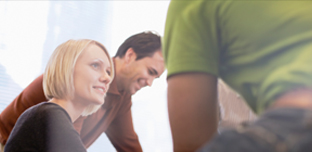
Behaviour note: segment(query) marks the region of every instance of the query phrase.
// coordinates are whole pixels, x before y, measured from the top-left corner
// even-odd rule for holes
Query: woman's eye
[[[91,67],[97,68],[100,66],[96,63],[94,63],[90,65],[93,66]]]

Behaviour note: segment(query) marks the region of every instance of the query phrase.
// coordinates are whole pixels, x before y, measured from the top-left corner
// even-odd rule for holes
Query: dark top
[[[70,118],[68,114],[63,108],[56,104],[49,102],[44,102],[36,105],[26,110],[18,119],[11,133],[5,146],[5,152],[70,152],[87,152],[80,138],[78,132],[74,128]]]

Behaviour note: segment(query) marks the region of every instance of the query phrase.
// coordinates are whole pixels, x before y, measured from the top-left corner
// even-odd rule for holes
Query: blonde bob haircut
[[[50,58],[47,64],[43,77],[43,88],[45,96],[49,100],[53,98],[71,100],[74,96],[74,92],[75,92],[73,76],[76,63],[77,59],[86,47],[91,44],[94,44],[102,48],[105,53],[109,59],[111,66],[111,73],[110,75],[113,80],[114,74],[114,65],[110,56],[104,45],[96,41],[87,39],[83,39],[79,40],[70,40],[60,45],[55,49]],[[93,113],[99,109],[102,105],[91,105],[86,108],[82,115],[88,115]]]

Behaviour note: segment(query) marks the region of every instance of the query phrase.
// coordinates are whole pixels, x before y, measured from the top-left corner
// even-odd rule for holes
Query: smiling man
[[[154,79],[159,77],[164,71],[164,64],[161,49],[161,41],[159,36],[150,32],[143,32],[129,37],[119,48],[114,58],[115,76],[111,84],[106,96],[104,105],[95,113],[89,116],[78,118],[74,123],[74,125],[87,149],[104,131],[118,152],[138,152],[142,151],[137,135],[134,130],[132,121],[131,106],[132,105],[131,96],[143,87],[151,85]],[[5,144],[12,129],[19,115],[28,108],[35,104],[48,100],[44,97],[42,85],[42,76],[40,76],[30,84],[0,115],[0,141],[3,146]]]
[[[133,94],[145,86],[151,86],[154,79],[159,77],[163,73],[164,69],[164,62],[160,46],[159,44],[148,43],[146,39],[136,39],[136,37],[132,37],[127,40],[123,43],[131,44],[132,42],[132,46],[121,46],[115,56],[114,59],[116,66],[116,72],[119,76],[116,78],[119,91],[125,91]],[[154,40],[149,40],[152,41]],[[146,45],[141,45],[144,44]]]

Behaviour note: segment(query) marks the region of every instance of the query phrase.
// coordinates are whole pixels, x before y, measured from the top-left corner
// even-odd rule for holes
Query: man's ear
[[[136,60],[137,56],[133,49],[134,48],[129,48],[126,52],[124,56],[125,62],[127,63],[131,63],[131,62]]]

